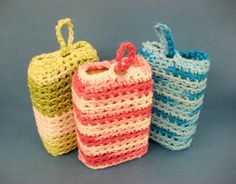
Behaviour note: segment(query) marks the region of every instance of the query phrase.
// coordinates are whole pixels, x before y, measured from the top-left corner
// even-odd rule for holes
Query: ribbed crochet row
[[[55,52],[46,54],[42,54],[33,58],[29,64],[28,73],[28,84],[31,96],[38,131],[45,147],[49,153],[55,156],[63,154],[68,152],[75,148],[77,144],[76,142],[75,125],[72,108],[71,85],[72,76],[75,70],[81,64],[98,60],[97,53],[96,51],[88,42],[82,41],[73,44],[73,25],[70,19],[64,19],[59,21],[56,27],[56,33],[61,49]],[[69,34],[68,45],[66,45],[61,33],[61,29],[63,25],[68,25]]]
[[[77,129],[77,138],[79,150],[79,159],[89,167],[95,169],[108,167],[114,165],[136,158],[140,157],[147,152],[151,113],[152,93],[152,86],[151,69],[147,62],[141,57],[135,55],[135,48],[129,43],[123,43],[117,53],[117,58],[112,61],[107,61],[91,63],[86,64],[79,67],[78,71],[74,73],[72,84],[72,96]],[[127,48],[129,52],[128,57],[122,58],[123,53]]]
[[[140,52],[140,55],[147,59],[152,68],[152,73],[154,84],[154,90],[151,132],[150,137],[155,141],[172,150],[181,150],[187,148],[191,144],[193,136],[196,130],[198,120],[203,101],[204,91],[206,87],[207,75],[210,63],[206,54],[199,51],[183,51],[179,52],[175,50],[170,30],[166,25],[158,24],[155,28],[160,41],[161,42],[147,42],[143,44],[143,47]]]

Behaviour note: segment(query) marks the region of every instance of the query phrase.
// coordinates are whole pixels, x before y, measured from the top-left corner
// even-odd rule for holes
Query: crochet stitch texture
[[[56,27],[56,35],[61,48],[60,50],[51,53],[35,56],[31,61],[28,68],[28,85],[30,92],[33,109],[39,134],[47,151],[54,156],[60,155],[68,152],[77,147],[74,117],[72,108],[71,91],[71,83],[73,72],[77,69],[79,65],[88,62],[92,62],[98,60],[97,52],[88,42],[80,41],[73,44],[73,25],[70,18],[58,20],[58,24]],[[61,27],[67,24],[69,33],[68,44],[66,44],[62,36]]]
[[[152,74],[154,82],[154,91],[152,115],[150,138],[167,148],[173,150],[182,150],[190,146],[197,127],[197,124],[203,102],[205,87],[206,89],[207,75],[210,64],[207,54],[200,51],[181,51],[179,52],[174,49],[174,44],[170,30],[165,24],[157,24],[155,27],[156,32],[160,42],[149,42],[143,43],[143,47],[140,52],[140,55],[147,59],[152,68]]]
[[[90,63],[80,66],[78,70],[74,74],[72,84],[72,92],[74,112],[77,128],[77,138],[79,150],[79,159],[87,166],[94,169],[109,167],[132,159],[140,157],[146,153],[148,149],[148,141],[151,115],[152,91],[152,85],[151,68],[144,58],[136,55],[136,48],[130,43],[122,43],[118,49],[116,60]],[[127,48],[128,52],[128,57],[121,57]]]

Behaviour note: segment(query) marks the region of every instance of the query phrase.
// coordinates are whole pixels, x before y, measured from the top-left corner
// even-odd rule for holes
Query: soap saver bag
[[[210,62],[206,53],[199,51],[179,51],[175,50],[174,44],[170,29],[165,25],[160,23],[155,26],[155,30],[159,39],[159,42],[149,42],[143,43],[143,47],[140,51],[140,55],[144,57],[148,61],[152,68],[154,94],[153,95],[153,105],[151,125],[150,138],[165,147],[171,150],[182,150],[190,146],[197,127],[199,117],[203,102],[204,94],[206,87],[207,78]]]
[[[74,38],[73,25],[70,18],[66,18],[58,21],[58,24],[55,29],[58,42],[60,46],[60,50],[51,53],[43,54],[33,57],[28,68],[28,83],[35,119],[39,134],[46,149],[51,155],[56,156],[69,152],[77,147],[74,118],[73,114],[71,98],[71,81],[74,70],[78,68],[79,65],[88,62],[92,62],[98,60],[97,52],[88,42],[84,41],[73,43]],[[62,35],[61,30],[63,26],[67,26],[69,34],[67,45]]]
[[[118,50],[116,60],[90,63],[80,66],[74,74],[72,84],[72,92],[74,112],[77,128],[77,136],[79,152],[79,159],[86,165],[91,168],[96,169],[109,167],[130,160],[143,156],[148,151],[148,143],[151,115],[152,87],[151,67],[144,59],[136,54],[136,49],[130,42],[121,44]],[[127,49],[128,57],[121,57]]]

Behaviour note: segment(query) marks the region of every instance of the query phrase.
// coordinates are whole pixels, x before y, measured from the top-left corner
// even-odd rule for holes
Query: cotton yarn
[[[116,60],[90,63],[80,66],[74,74],[72,82],[72,93],[74,112],[77,129],[77,137],[79,152],[79,159],[86,165],[91,168],[96,169],[109,167],[136,158],[143,156],[148,151],[148,141],[150,125],[152,96],[152,85],[151,68],[145,59],[137,55],[135,47],[130,42],[121,44],[118,50]],[[128,52],[128,57],[122,57],[126,49]]]
[[[54,156],[60,155],[68,152],[77,147],[75,128],[75,122],[72,108],[71,91],[71,84],[72,76],[75,70],[81,64],[98,60],[97,52],[87,41],[80,41],[76,43],[73,43],[74,38],[73,25],[70,18],[66,18],[58,21],[58,25],[56,27],[56,35],[60,46],[60,50],[51,53],[38,55],[31,59],[28,69],[28,85],[30,92],[34,114],[39,134],[47,151]],[[66,44],[62,35],[61,28],[67,24],[69,33],[68,44]]]
[[[160,42],[149,42],[143,43],[143,46],[139,54],[144,57],[148,61],[152,68],[152,75],[154,83],[153,85],[154,91],[150,138],[167,148],[173,150],[182,150],[190,146],[195,132],[196,132],[197,124],[202,106],[204,96],[204,92],[206,88],[207,76],[210,64],[210,62],[206,53],[199,51],[176,51],[170,29],[165,24],[156,24],[155,29]]]

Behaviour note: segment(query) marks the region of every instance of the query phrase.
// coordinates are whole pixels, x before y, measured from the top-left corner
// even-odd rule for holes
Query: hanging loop
[[[115,67],[115,72],[125,72],[129,68],[131,64],[134,64],[136,57],[136,49],[134,45],[132,43],[128,42],[122,42],[118,50],[117,49],[116,57],[115,61],[116,60],[118,64]],[[123,56],[126,50],[128,51],[128,55],[127,58],[123,58]]]
[[[57,26],[55,27],[56,31],[56,35],[59,45],[60,43],[60,47],[61,51],[60,52],[63,57],[69,54],[69,51],[73,44],[74,37],[73,26],[73,25],[70,18],[65,18],[67,19],[63,19],[59,20]],[[68,36],[69,34],[68,38],[67,45],[62,35],[61,30],[64,25],[67,25],[68,29]]]
[[[173,58],[175,54],[174,42],[172,36],[171,32],[169,28],[169,27],[164,24],[158,23],[154,28],[158,38],[159,38],[160,42],[164,45],[165,53],[167,57]]]

